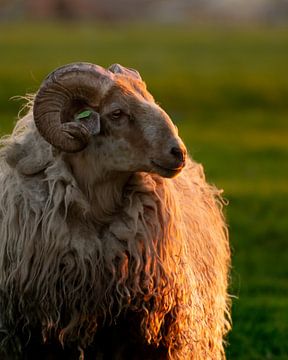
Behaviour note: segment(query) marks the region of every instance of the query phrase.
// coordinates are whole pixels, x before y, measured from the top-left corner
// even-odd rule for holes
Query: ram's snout
[[[179,138],[178,142],[175,142],[174,146],[173,144],[170,150],[170,156],[171,156],[174,163],[175,168],[183,168],[185,165],[186,158],[187,152],[186,148],[181,140]]]
[[[178,135],[178,131],[167,114],[160,108],[160,116],[157,116],[156,121],[154,118],[154,129],[155,135],[154,137],[150,135],[150,140],[152,140],[151,147],[153,153],[150,159],[152,167],[152,171],[155,172],[164,177],[173,177],[177,175],[183,168],[185,164],[187,153],[186,147]]]
[[[178,141],[174,141],[170,146],[168,144],[166,152],[158,153],[151,161],[152,167],[152,171],[153,171],[164,177],[173,177],[180,173],[185,165],[187,151],[184,145],[180,139]]]

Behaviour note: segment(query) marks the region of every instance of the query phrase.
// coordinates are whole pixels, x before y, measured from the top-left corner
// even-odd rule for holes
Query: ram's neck
[[[90,213],[94,221],[100,223],[104,223],[109,221],[113,215],[121,205],[123,196],[123,190],[131,175],[132,174],[124,172],[110,173],[105,172],[99,167],[91,166],[85,156],[78,155],[74,155],[65,159],[70,164],[71,169],[80,189],[84,194],[90,205]]]
[[[86,191],[86,195],[91,205],[91,210],[93,219],[100,223],[104,223],[111,220],[110,219],[121,206],[123,197],[123,190],[129,178],[129,174],[122,174],[116,173],[113,178],[108,178],[100,182],[96,182],[89,184],[88,189],[89,187],[88,194]]]

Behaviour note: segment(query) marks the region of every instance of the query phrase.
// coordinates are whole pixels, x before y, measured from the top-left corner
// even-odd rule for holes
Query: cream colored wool
[[[94,198],[101,195],[104,200],[117,202],[117,211],[110,213],[99,221],[94,220],[90,202],[80,189],[62,153],[54,150],[38,133],[33,122],[32,113],[19,121],[12,135],[1,139],[0,166],[0,275],[1,299],[1,321],[4,334],[6,323],[10,325],[10,334],[3,338],[3,345],[11,335],[11,324],[25,324],[28,330],[30,325],[40,324],[44,341],[55,335],[62,344],[77,342],[79,347],[83,349],[92,342],[97,329],[104,324],[112,323],[127,310],[141,314],[141,332],[148,343],[163,344],[169,348],[169,359],[209,360],[224,359],[223,337],[230,328],[227,286],[230,258],[227,229],[222,214],[222,202],[219,190],[206,183],[202,166],[191,160],[175,179],[165,179],[155,174],[143,173],[132,173],[121,194],[111,188],[104,194],[94,194]],[[63,307],[66,314],[65,318],[60,317]]]

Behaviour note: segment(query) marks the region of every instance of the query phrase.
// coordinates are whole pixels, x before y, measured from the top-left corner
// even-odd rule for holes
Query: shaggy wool
[[[92,344],[99,329],[115,324],[128,314],[135,314],[136,323],[135,328],[147,344],[168,349],[165,359],[211,360],[224,359],[223,337],[230,328],[229,305],[227,287],[230,259],[227,228],[223,218],[221,193],[215,187],[208,185],[205,179],[202,166],[190,160],[180,175],[173,179],[165,179],[155,174],[137,173],[132,175],[119,196],[120,205],[115,213],[107,215],[106,221],[96,222],[91,214],[89,201],[81,191],[61,153],[55,151],[38,133],[33,122],[32,113],[19,121],[12,135],[1,139],[0,162],[0,328],[3,353],[12,347],[13,359],[21,358],[21,352],[33,332],[38,329],[43,342],[57,341],[64,346],[75,345],[83,356],[87,347]]]

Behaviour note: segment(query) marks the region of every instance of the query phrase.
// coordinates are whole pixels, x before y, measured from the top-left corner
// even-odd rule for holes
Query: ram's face
[[[185,164],[186,150],[184,145],[178,136],[176,127],[175,127],[167,114],[154,102],[153,98],[147,91],[143,83],[135,80],[134,83],[125,79],[121,79],[109,92],[103,100],[99,107],[100,123],[100,133],[94,137],[93,143],[94,151],[104,160],[103,163],[109,169],[117,171],[129,171],[133,172],[138,171],[154,172],[165,177],[172,177],[179,173]]]
[[[132,172],[139,171],[154,172],[165,177],[172,177],[178,174],[185,164],[186,149],[178,135],[175,127],[169,117],[155,102],[152,96],[147,90],[145,84],[136,70],[128,69],[117,64],[113,65],[107,70],[96,65],[84,63],[77,63],[64,66],[56,70],[45,79],[35,98],[34,109],[34,117],[35,123],[41,135],[55,147],[72,156],[76,153],[88,155],[91,166],[97,165],[105,172],[111,171]]]

